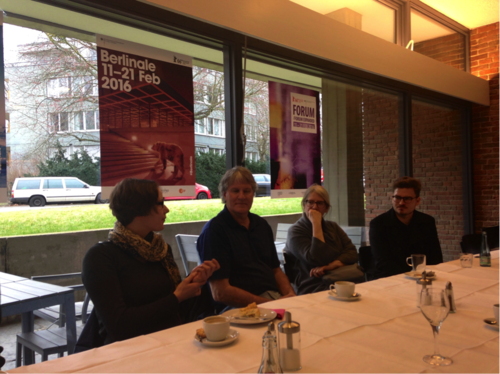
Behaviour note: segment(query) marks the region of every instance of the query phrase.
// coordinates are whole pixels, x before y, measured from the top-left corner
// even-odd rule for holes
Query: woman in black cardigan
[[[220,267],[216,260],[207,261],[195,268],[187,278],[182,281],[170,247],[157,232],[163,230],[166,215],[169,211],[165,205],[161,190],[154,181],[135,179],[123,179],[114,189],[110,198],[110,208],[117,219],[114,227],[109,233],[107,242],[101,242],[90,248],[83,261],[82,280],[94,305],[101,341],[106,344],[158,331],[192,321],[210,304],[210,297],[200,297],[202,287],[213,272]]]

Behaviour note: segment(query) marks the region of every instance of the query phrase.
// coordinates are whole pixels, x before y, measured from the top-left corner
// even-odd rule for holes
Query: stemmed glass
[[[438,342],[439,331],[442,323],[448,315],[450,310],[450,306],[449,301],[444,290],[429,287],[424,289],[421,291],[420,304],[420,308],[424,316],[430,322],[434,335],[435,348],[433,355],[427,355],[423,357],[424,361],[430,364],[438,366],[444,366],[451,365],[453,362],[451,358],[444,357],[439,353]]]

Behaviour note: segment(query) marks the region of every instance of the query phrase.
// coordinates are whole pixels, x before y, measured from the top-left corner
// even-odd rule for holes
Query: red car
[[[164,197],[164,200],[175,200],[196,199],[211,199],[211,193],[208,187],[195,183],[195,192],[196,196],[189,196],[169,197]]]

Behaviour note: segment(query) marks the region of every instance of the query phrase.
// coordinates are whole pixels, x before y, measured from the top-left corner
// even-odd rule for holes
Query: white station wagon
[[[101,187],[91,186],[75,177],[31,177],[29,178],[16,178],[13,185],[11,193],[11,202],[19,204],[28,204],[32,207],[38,207],[43,206],[47,203],[93,201],[96,203],[104,203],[105,201],[101,200]]]

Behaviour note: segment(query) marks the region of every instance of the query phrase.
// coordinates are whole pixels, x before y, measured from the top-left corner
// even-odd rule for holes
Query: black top
[[[426,255],[426,265],[434,265],[443,262],[443,258],[436,228],[435,220],[432,216],[416,211],[415,210],[409,225],[406,225],[397,218],[395,211],[391,208],[388,212],[382,214],[371,221],[369,234],[372,253],[375,261],[375,268],[374,275],[375,279],[379,278],[386,277],[411,271],[411,268],[407,264],[405,259],[413,254],[422,254]]]
[[[267,221],[257,215],[249,213],[250,225],[248,230],[237,222],[225,207],[220,213],[205,225],[197,242],[197,248],[201,259],[206,260],[217,259],[221,268],[212,274],[211,280],[229,279],[231,286],[237,287],[255,295],[259,295],[269,290],[279,291],[273,269],[280,266],[274,242],[272,230]]]
[[[294,281],[299,295],[315,292],[329,290],[329,283],[322,282],[322,278],[310,276],[311,269],[317,267],[327,265],[337,259],[346,265],[355,264],[358,260],[356,248],[350,239],[340,226],[334,222],[322,219],[322,226],[325,243],[313,236],[313,227],[311,221],[303,214],[301,218],[293,225],[289,228],[287,238],[286,249],[286,253],[293,255],[296,259],[294,266],[298,273]]]
[[[94,305],[101,329],[107,333],[105,344],[159,331],[182,323],[179,301],[174,294],[175,288],[167,271],[159,262],[140,261],[122,250],[117,246],[109,242],[103,242],[91,247],[83,259],[82,279],[86,289]]]

